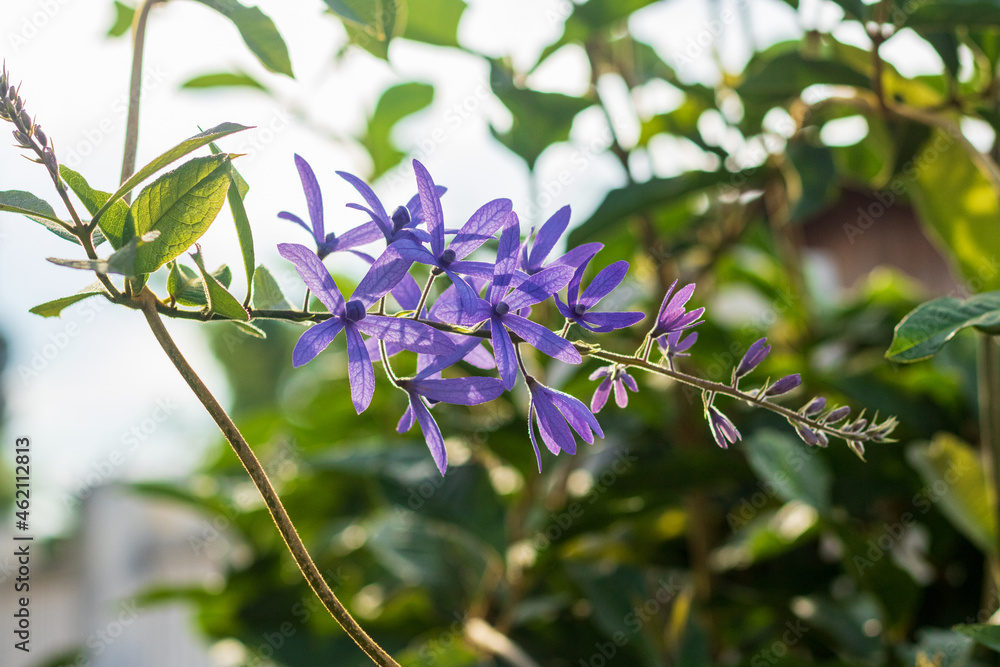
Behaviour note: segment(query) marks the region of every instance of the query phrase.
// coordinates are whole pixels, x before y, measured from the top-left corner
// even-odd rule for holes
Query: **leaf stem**
[[[373,640],[355,620],[329,587],[307,550],[261,464],[240,432],[224,409],[187,361],[165,328],[157,310],[158,299],[148,288],[144,288],[137,300],[151,330],[170,360],[212,417],[233,449],[260,493],[286,545],[310,586],[333,617],[366,654],[380,667],[399,667],[398,663]]]

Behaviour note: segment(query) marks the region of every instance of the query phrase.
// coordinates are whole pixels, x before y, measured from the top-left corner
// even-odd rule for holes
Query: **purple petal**
[[[628,327],[633,325],[644,319],[645,315],[640,312],[628,311],[630,312],[587,312],[583,315],[576,318],[577,323],[594,332],[601,333],[605,333],[614,330]]]
[[[481,301],[478,294],[469,284],[450,269],[444,269],[444,272],[452,282],[455,289],[458,294],[462,308],[468,312],[475,310],[477,301]]]
[[[639,390],[638,386],[634,378],[626,371],[622,371],[621,379],[624,385],[628,388],[633,392],[638,392]]]
[[[406,207],[409,211],[411,220],[407,228],[413,228],[422,223],[424,218],[423,211],[420,201],[419,191],[407,202]],[[435,190],[439,198],[447,192],[447,188],[443,186],[437,185]],[[426,240],[429,242],[429,238]]]
[[[558,294],[554,295],[554,297],[557,309],[562,316],[570,320],[576,320],[578,317],[574,310],[568,305],[561,300]]]
[[[605,405],[610,393],[612,386],[612,381],[610,377],[606,377],[599,385],[595,392],[590,406],[593,413],[599,412]],[[592,374],[591,379],[596,379]]]
[[[499,379],[495,378],[474,376],[458,378],[413,380],[409,381],[409,385],[420,394],[434,401],[463,405],[476,405],[493,400],[501,395],[504,391],[503,383]]]
[[[529,279],[523,282],[503,299],[513,311],[546,300],[565,286],[573,276],[573,269],[565,266],[559,266],[546,269],[534,275]]]
[[[351,298],[359,300],[368,308],[399,284],[407,274],[412,261],[400,255],[393,246],[389,246],[375,262],[354,291]]]
[[[624,384],[620,381],[613,382],[616,403],[620,409],[627,407],[628,399]]]
[[[507,331],[499,317],[493,316],[491,322],[492,341],[498,370],[500,375],[504,382],[504,388],[509,392],[516,383],[518,372],[514,345]]]
[[[371,188],[363,181],[357,177],[349,173],[341,171],[335,172],[345,180],[349,182],[362,196],[368,205],[374,221],[379,225],[383,232],[387,237],[391,234],[392,226],[388,216],[384,207]]]
[[[324,305],[332,314],[342,314],[344,307],[344,300],[334,280],[315,252],[299,244],[282,243],[277,246],[280,254],[286,259],[292,262],[303,281],[310,290]]]
[[[793,390],[801,384],[801,374],[793,374],[781,378],[767,389],[764,396],[778,396]]]
[[[543,326],[525,318],[508,312],[502,319],[504,325],[542,353],[565,362],[576,364],[581,363],[582,359],[579,353],[571,343]],[[494,339],[498,333],[494,330]],[[495,322],[498,318],[493,318]]]
[[[410,403],[424,436],[429,449],[440,473],[444,475],[447,468],[447,455],[440,429],[420,398],[411,394],[411,399]]]
[[[309,164],[299,155],[295,153],[294,157],[307,202],[309,216],[312,223],[313,235],[317,244],[322,244],[325,239],[322,196],[320,188],[314,173]]]
[[[462,339],[454,343],[454,351],[447,354],[439,355],[420,366],[421,361],[426,359],[425,355],[421,355],[418,359],[418,371],[412,380],[424,379],[445,369],[464,359],[472,350],[481,345],[480,338],[454,336],[453,339]]]
[[[343,251],[375,241],[383,238],[382,232],[374,221],[369,221],[349,230],[338,237],[337,241],[336,250]]]
[[[414,412],[411,405],[408,405],[397,425],[397,432],[402,434],[410,430],[414,424],[415,418]],[[411,395],[410,400],[413,400]]]
[[[435,256],[440,256],[444,249],[444,227],[443,214],[440,202],[433,179],[422,163],[415,159],[412,162],[417,183],[417,187],[423,216],[426,228],[430,235],[431,248]]]
[[[391,290],[391,293],[402,309],[409,310],[415,310],[419,303],[422,294],[421,289],[412,276],[408,273],[403,276],[401,281]]]
[[[598,242],[594,242],[579,246],[568,251],[563,255],[551,262],[549,266],[569,266],[575,269],[591,259],[603,248],[603,244]]]
[[[604,434],[597,420],[587,406],[578,399],[566,393],[546,387],[545,390],[552,402],[556,406],[576,432],[589,444],[593,443],[594,439],[592,431],[596,433],[603,438]]]
[[[285,211],[278,212],[278,217],[282,219],[288,220],[300,226],[312,235],[314,231],[310,229],[302,219],[295,215],[289,212]]]
[[[550,252],[558,241],[568,225],[571,211],[568,205],[559,209],[543,224],[533,242],[531,250],[528,256],[527,264],[524,268],[528,273],[533,273],[539,270]]]
[[[334,340],[344,326],[341,318],[333,318],[312,326],[300,336],[293,351],[293,366],[297,368],[312,360]]]
[[[410,351],[437,354],[448,354],[455,350],[454,344],[446,334],[426,324],[409,319],[400,318],[377,315],[369,315],[355,323],[358,330],[366,334],[385,341],[394,343]]]
[[[471,309],[464,308],[456,291],[449,288],[451,294],[450,298],[445,298],[446,291],[435,303],[433,308],[434,316],[444,322],[462,325],[474,325],[490,318],[492,306],[483,299],[476,299]]]
[[[485,347],[484,345],[480,344],[475,347],[464,357],[464,361],[477,368],[486,370],[496,368],[496,363],[493,357]]]
[[[536,391],[534,395],[539,427],[543,439],[550,451],[557,454],[560,450],[572,454],[576,454],[576,441],[564,417],[556,408],[546,392]]]
[[[518,219],[515,213],[509,212],[506,217],[503,230],[500,238],[497,255],[497,260],[494,266],[492,281],[488,294],[487,300],[493,305],[497,304],[505,295],[511,280],[517,261],[517,251],[520,240],[520,229]]]
[[[626,276],[629,266],[628,262],[623,259],[606,267],[598,273],[586,289],[578,302],[589,309],[593,307],[598,301],[606,296],[618,286]]]
[[[348,370],[353,404],[358,414],[362,413],[371,403],[375,385],[374,369],[363,339],[356,326],[349,325],[344,327],[347,338]]]
[[[504,222],[512,207],[512,202],[508,199],[495,199],[479,208],[458,232],[449,245],[459,261],[468,255],[492,237]]]
[[[464,275],[486,280],[491,281],[494,275],[494,265],[486,262],[476,261],[466,261],[460,260],[451,263],[449,267],[454,272]]]
[[[736,370],[735,377],[740,378],[751,372],[755,367],[761,363],[771,350],[771,346],[765,346],[766,342],[766,337],[756,341],[750,346],[740,362]]]
[[[533,395],[529,405],[528,425],[529,437],[534,449],[539,473],[541,472],[541,459],[540,452],[535,434],[534,421],[536,417],[536,412],[534,406],[534,398]]]

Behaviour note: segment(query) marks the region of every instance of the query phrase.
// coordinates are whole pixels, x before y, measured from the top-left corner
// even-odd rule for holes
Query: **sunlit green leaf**
[[[995,651],[1000,653],[1000,626],[988,624],[979,624],[961,625],[962,624],[952,627],[955,631],[973,639],[974,641]]]
[[[391,131],[400,120],[429,106],[433,100],[434,90],[432,85],[414,82],[392,86],[383,93],[371,117],[368,121],[367,132],[362,141],[372,159],[373,167],[372,179],[376,178],[398,164],[405,155],[391,141]]]
[[[200,249],[191,254],[201,273],[210,312],[219,314],[232,319],[244,322],[248,322],[250,318],[248,313],[235,297],[230,293],[210,274],[205,269]]]
[[[997,529],[995,516],[992,511],[983,468],[975,449],[957,437],[947,433],[938,433],[930,443],[916,444],[907,449],[907,460],[918,470],[926,485],[915,498],[915,505],[924,512],[934,504],[951,521],[954,526],[981,550],[989,554],[997,554]]]
[[[248,74],[241,72],[220,72],[218,73],[206,74],[197,76],[190,79],[181,84],[180,88],[193,89],[216,88],[247,87],[262,90],[268,89]]]
[[[131,206],[126,227],[132,226],[135,234],[141,235],[152,230],[161,234],[152,242],[139,247],[136,259],[136,268],[139,273],[150,273],[186,250],[206,231],[221,209],[231,177],[231,161],[226,154],[191,159],[177,169],[163,175],[144,189]]]
[[[128,6],[116,0],[114,2],[115,14],[115,18],[113,23],[110,27],[107,34],[108,37],[120,37],[130,30],[135,12],[134,7]]]
[[[1000,290],[976,294],[968,298],[943,297],[923,303],[912,311],[896,326],[891,346],[885,354],[886,358],[894,362],[908,363],[923,360],[933,355],[961,329],[972,326],[987,328],[1000,327]]]
[[[95,296],[102,295],[107,293],[103,286],[98,282],[85,288],[78,293],[57,299],[38,305],[30,309],[29,312],[44,317],[54,317],[59,316],[64,309],[71,305],[88,298]]]
[[[935,130],[915,160],[907,182],[912,186],[908,190],[921,221],[928,230],[941,241],[967,282],[969,291],[977,292],[1000,289],[1000,234],[996,233],[1000,217],[1000,196],[957,140],[942,130]]]
[[[60,175],[62,179],[78,197],[92,216],[107,202],[111,195],[108,193],[92,189],[83,176],[64,165],[60,165]],[[123,229],[129,206],[119,199],[104,213],[98,223],[98,229],[94,233],[101,232],[101,238],[107,238],[114,248],[120,248],[123,244]],[[96,238],[94,245],[98,245]]]
[[[292,308],[283,295],[279,286],[265,266],[261,265],[256,268],[253,278],[253,310],[285,310]]]
[[[406,21],[402,36],[403,38],[440,46],[458,47],[457,35],[459,22],[467,4],[461,0],[408,0]]]
[[[265,68],[271,71],[293,77],[291,65],[286,45],[272,20],[257,7],[247,7],[235,0],[198,0],[230,19],[235,25],[247,46]]]

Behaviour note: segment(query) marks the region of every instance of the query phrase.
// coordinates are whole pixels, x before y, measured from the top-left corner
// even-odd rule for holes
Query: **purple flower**
[[[396,285],[408,269],[410,263],[389,249],[374,263],[346,303],[331,275],[316,254],[304,246],[297,244],[279,244],[278,249],[281,255],[293,263],[305,284],[334,316],[310,328],[300,337],[293,351],[293,366],[298,367],[311,360],[324,349],[344,330],[347,339],[348,367],[353,404],[359,414],[367,408],[371,401],[374,389],[374,372],[362,333],[396,344],[411,351],[444,354],[454,352],[455,346],[447,335],[425,324],[406,319],[367,314],[367,309]]]
[[[588,261],[604,246],[600,243],[591,243],[582,245],[570,250],[565,254],[549,263],[547,267],[542,265],[568,226],[571,210],[568,204],[555,212],[541,227],[531,243],[526,239],[520,250],[520,257],[519,268],[529,276],[540,272],[546,268],[556,266],[569,266],[575,268]]]
[[[596,380],[603,377],[604,379],[595,392],[590,408],[593,413],[598,412],[604,407],[613,387],[616,403],[621,408],[626,407],[628,402],[626,387],[633,392],[638,392],[638,386],[633,377],[629,375],[625,366],[618,364],[614,364],[600,368],[589,376],[589,380]]]
[[[782,395],[798,387],[801,383],[801,374],[792,374],[782,378],[766,389],[764,396],[769,397]]]
[[[385,208],[372,189],[363,181],[350,173],[340,171],[336,173],[351,184],[361,195],[368,206],[352,203],[347,206],[366,212],[385,238],[387,245],[404,238],[421,242],[427,242],[431,239],[426,232],[417,228],[423,220],[424,214],[419,193],[409,200],[406,206],[398,206],[390,217],[386,212]],[[446,192],[446,188],[437,185],[436,190],[438,197]]]
[[[769,354],[771,347],[766,345],[766,337],[756,341],[750,346],[738,365],[734,372],[733,378],[733,382],[741,378],[751,372]]]
[[[698,338],[698,333],[694,332],[681,340],[685,330],[677,330],[665,335],[658,336],[657,341],[667,359],[669,368],[674,371],[674,358],[682,356],[690,356],[687,350],[691,348]]]
[[[397,380],[397,385],[407,392],[409,405],[399,421],[397,432],[403,433],[411,429],[415,420],[419,424],[438,469],[443,476],[447,468],[447,456],[442,435],[438,426],[429,411],[427,402],[442,402],[465,405],[476,405],[498,398],[505,391],[500,379],[487,377],[470,377],[439,379],[440,371],[463,359],[479,345],[479,339],[471,338],[459,344],[452,354],[441,356],[418,371],[414,377]]]
[[[728,444],[735,443],[741,439],[741,435],[732,422],[713,405],[706,405],[705,410],[705,414],[706,418],[709,422],[713,437],[717,445],[724,449],[728,449]]]
[[[623,280],[628,270],[628,262],[623,260],[614,263],[600,271],[581,296],[580,291],[582,277],[590,261],[590,257],[576,269],[566,292],[568,304],[564,304],[557,295],[555,299],[558,310],[566,318],[593,332],[603,333],[634,325],[645,317],[642,312],[603,312],[595,313],[590,311],[600,300],[612,292]]]
[[[471,308],[479,294],[464,280],[457,275],[465,269],[476,275],[482,272],[478,262],[470,266],[461,261],[493,236],[511,214],[512,202],[508,199],[497,199],[487,203],[474,213],[462,228],[457,231],[446,249],[445,244],[445,229],[439,194],[430,174],[419,161],[413,160],[419,195],[429,236],[430,250],[414,239],[401,239],[393,243],[399,253],[413,261],[432,266],[436,272],[446,274],[451,280],[459,294],[464,308]]]
[[[517,314],[518,310],[547,299],[567,284],[572,277],[573,269],[566,266],[557,266],[544,270],[524,281],[511,291],[510,287],[517,260],[517,251],[520,233],[516,214],[511,214],[501,234],[492,280],[488,288],[487,299],[476,298],[472,309],[464,309],[458,301],[442,304],[437,313],[444,319],[458,324],[472,325],[488,320],[498,370],[508,391],[515,385],[518,373],[515,348],[508,331],[512,332],[544,354],[569,363],[581,363],[580,354],[571,343],[542,326]]]
[[[592,445],[595,433],[603,439],[604,434],[594,415],[581,401],[563,392],[546,387],[530,376],[525,379],[531,396],[528,422],[530,439],[534,448],[539,470],[541,472],[541,458],[533,422],[537,422],[543,441],[550,452],[557,455],[561,450],[571,454],[576,454],[576,441],[572,431],[576,431],[583,440]]]
[[[805,416],[811,416],[819,413],[826,407],[826,399],[823,397],[814,397],[811,401],[801,408],[800,413]]]
[[[325,228],[322,195],[318,182],[313,171],[304,158],[295,153],[294,158],[299,173],[306,199],[309,216],[312,226],[311,230],[301,218],[287,211],[279,212],[277,217],[291,221],[311,233],[316,244],[316,252],[321,260],[335,251],[350,251],[362,256],[368,257],[351,249],[377,240],[381,235],[378,227],[372,220],[346,232],[339,237],[332,232],[325,234]]]
[[[694,292],[695,284],[691,283],[682,288],[671,298],[677,279],[671,285],[664,298],[657,316],[656,323],[650,333],[650,338],[656,338],[662,335],[691,328],[701,323],[700,317],[706,310],[702,307],[690,312],[686,311],[684,307]]]

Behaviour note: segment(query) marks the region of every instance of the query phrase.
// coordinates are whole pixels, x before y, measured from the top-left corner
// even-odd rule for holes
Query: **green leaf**
[[[81,201],[92,217],[109,199],[111,195],[105,192],[92,189],[83,176],[64,165],[60,165],[60,176]],[[117,249],[123,246],[123,230],[129,206],[123,201],[119,199],[104,213],[98,222],[98,226],[103,238],[107,238],[113,247]]]
[[[954,435],[947,433],[938,433],[930,443],[916,444],[906,450],[907,461],[919,472],[926,485],[915,497],[914,505],[925,513],[934,503],[954,527],[985,553],[995,555],[997,551],[997,530],[996,521],[991,509],[985,475],[979,458],[975,449]]]
[[[947,31],[929,31],[922,35],[933,47],[941,58],[944,64],[946,69],[952,77],[957,78],[960,65],[958,52],[960,44],[955,32]]]
[[[177,169],[164,174],[144,189],[136,199],[129,212],[126,228],[131,226],[135,234],[142,235],[150,231],[157,231],[161,234],[152,242],[139,247],[136,259],[136,270],[140,273],[150,273],[188,249],[206,231],[221,209],[231,177],[231,158],[225,154],[191,159]]]
[[[919,31],[946,29],[961,26],[965,26],[980,29],[986,26],[1000,26],[1000,4],[994,0],[926,0],[916,4],[912,11],[905,14],[906,18],[904,25]]]
[[[776,510],[764,509],[738,527],[732,538],[712,553],[710,562],[714,570],[745,569],[755,564],[783,554],[814,538],[818,532],[818,513],[810,506],[793,500]],[[735,517],[732,521],[743,521]]]
[[[389,41],[394,37],[399,36],[403,27],[407,10],[407,4],[399,0],[325,0],[328,7],[344,21],[344,26],[351,44],[358,46],[379,58],[387,61]],[[401,9],[404,17],[398,16]]]
[[[247,283],[247,293],[243,303],[248,306],[252,297],[254,268],[255,264],[255,251],[251,226],[244,206],[243,195],[240,191],[239,184],[237,180],[238,175],[234,168],[227,194],[227,198],[236,228],[242,255]]]
[[[78,244],[78,239],[63,226],[69,224],[59,220],[51,206],[43,200],[28,192],[12,190],[13,191],[0,191],[0,212],[20,213],[40,224],[59,237]],[[95,244],[104,237],[94,237]]]
[[[1000,626],[988,624],[974,624],[966,625],[960,624],[952,627],[955,631],[971,638],[978,643],[991,649],[996,652],[1000,652]]]
[[[921,221],[945,246],[966,280],[970,291],[977,292],[1000,289],[1000,268],[996,264],[1000,251],[1000,205],[998,194],[958,141],[942,130],[935,130],[914,161],[914,166],[907,175],[908,191]]]
[[[833,0],[833,2],[841,7],[845,12],[847,18],[862,21],[867,20],[869,13],[868,9],[862,0]]]
[[[248,313],[235,297],[230,293],[211,275],[205,270],[200,248],[191,255],[199,268],[205,287],[209,311],[239,321],[248,322],[250,318]]]
[[[896,327],[891,345],[884,358],[901,363],[909,363],[926,359],[934,354],[960,330],[972,326],[991,328],[1000,325],[1000,290],[973,295],[966,299],[951,297],[942,297],[923,303],[905,316]]]
[[[584,4],[574,7],[573,14],[593,29],[599,29],[623,20],[637,10],[652,4],[656,0],[590,0]]]
[[[119,188],[93,215],[100,225],[100,219],[115,202],[142,182],[167,165],[203,146],[212,142],[217,139],[250,128],[234,123],[226,122],[202,132],[184,141],[163,153],[139,170],[123,184]]]
[[[227,87],[247,87],[266,91],[268,89],[248,74],[241,72],[221,72],[197,76],[192,78],[181,84],[180,88],[189,89],[197,89]]]
[[[278,284],[265,266],[261,265],[256,268],[253,279],[253,306],[255,310],[287,310],[292,308],[285,298]]]
[[[756,102],[777,105],[789,99],[798,97],[806,87],[817,84],[841,85],[866,88],[871,85],[868,77],[847,65],[837,61],[823,60],[807,57],[798,50],[778,54],[766,60],[753,59],[746,69],[744,81],[737,87],[737,92],[742,98]]]
[[[836,167],[830,149],[825,146],[813,145],[804,141],[790,140],[786,148],[786,154],[795,170],[798,180],[794,205],[790,214],[790,221],[801,221],[818,213],[826,207],[836,194]],[[785,177],[790,179],[791,173]]]
[[[459,47],[457,39],[458,26],[462,15],[467,5],[461,0],[410,0],[407,4],[407,18],[402,35],[403,38],[444,47]]]
[[[433,102],[434,87],[425,83],[411,82],[391,87],[383,93],[367,125],[367,131],[362,143],[368,151],[373,161],[372,179],[377,178],[397,164],[404,157],[404,153],[395,146],[391,139],[392,128],[402,119],[427,107]]]
[[[115,14],[114,22],[107,32],[107,37],[120,37],[130,30],[135,12],[134,8],[115,0],[114,2]]]
[[[746,440],[743,448],[749,463],[761,482],[761,488],[769,495],[774,495],[787,502],[797,501],[813,508],[823,515],[829,513],[832,477],[823,459],[814,455],[817,450],[805,448],[798,440],[782,432],[770,429],[762,429]]]
[[[628,186],[610,191],[588,220],[572,230],[568,238],[568,243],[573,246],[599,238],[608,231],[623,223],[626,218],[642,211],[666,204],[676,204],[679,199],[709,188],[754,178],[758,172],[749,172],[742,174],[733,174],[725,171],[713,172],[691,171],[676,177],[666,178],[654,178],[648,181]]]
[[[128,243],[110,255],[107,259],[88,260],[77,260],[53,258],[46,258],[52,263],[69,268],[92,271],[103,274],[115,273],[127,276],[138,276],[140,272],[136,271],[136,258],[139,249],[152,243],[160,236],[160,231],[150,231],[140,236],[132,237]],[[143,284],[144,280],[137,284]]]
[[[187,266],[176,261],[171,263],[171,270],[168,276],[167,285],[167,291],[175,301],[183,305],[196,307],[208,305],[204,282],[199,273]],[[228,288],[232,280],[232,273],[227,265],[224,265],[211,274],[223,287]]]
[[[529,169],[533,169],[537,159],[544,150],[554,143],[568,140],[572,123],[577,114],[592,105],[589,100],[556,93],[545,93],[518,87],[514,83],[510,75],[497,60],[491,62],[491,84],[495,93],[511,113],[513,121],[509,131],[501,133],[491,126],[491,132],[496,139],[527,162]]]
[[[247,7],[235,0],[197,0],[230,19],[238,29],[243,40],[262,65],[270,71],[283,74],[294,78],[286,45],[272,20],[257,7]]]
[[[101,283],[97,282],[75,294],[50,301],[36,306],[30,309],[29,312],[46,318],[59,316],[64,309],[71,305],[88,298],[99,295],[103,295],[107,293]]]
[[[262,339],[267,339],[266,333],[258,327],[248,322],[238,321],[231,321],[224,324],[230,324],[240,332],[253,338]]]

